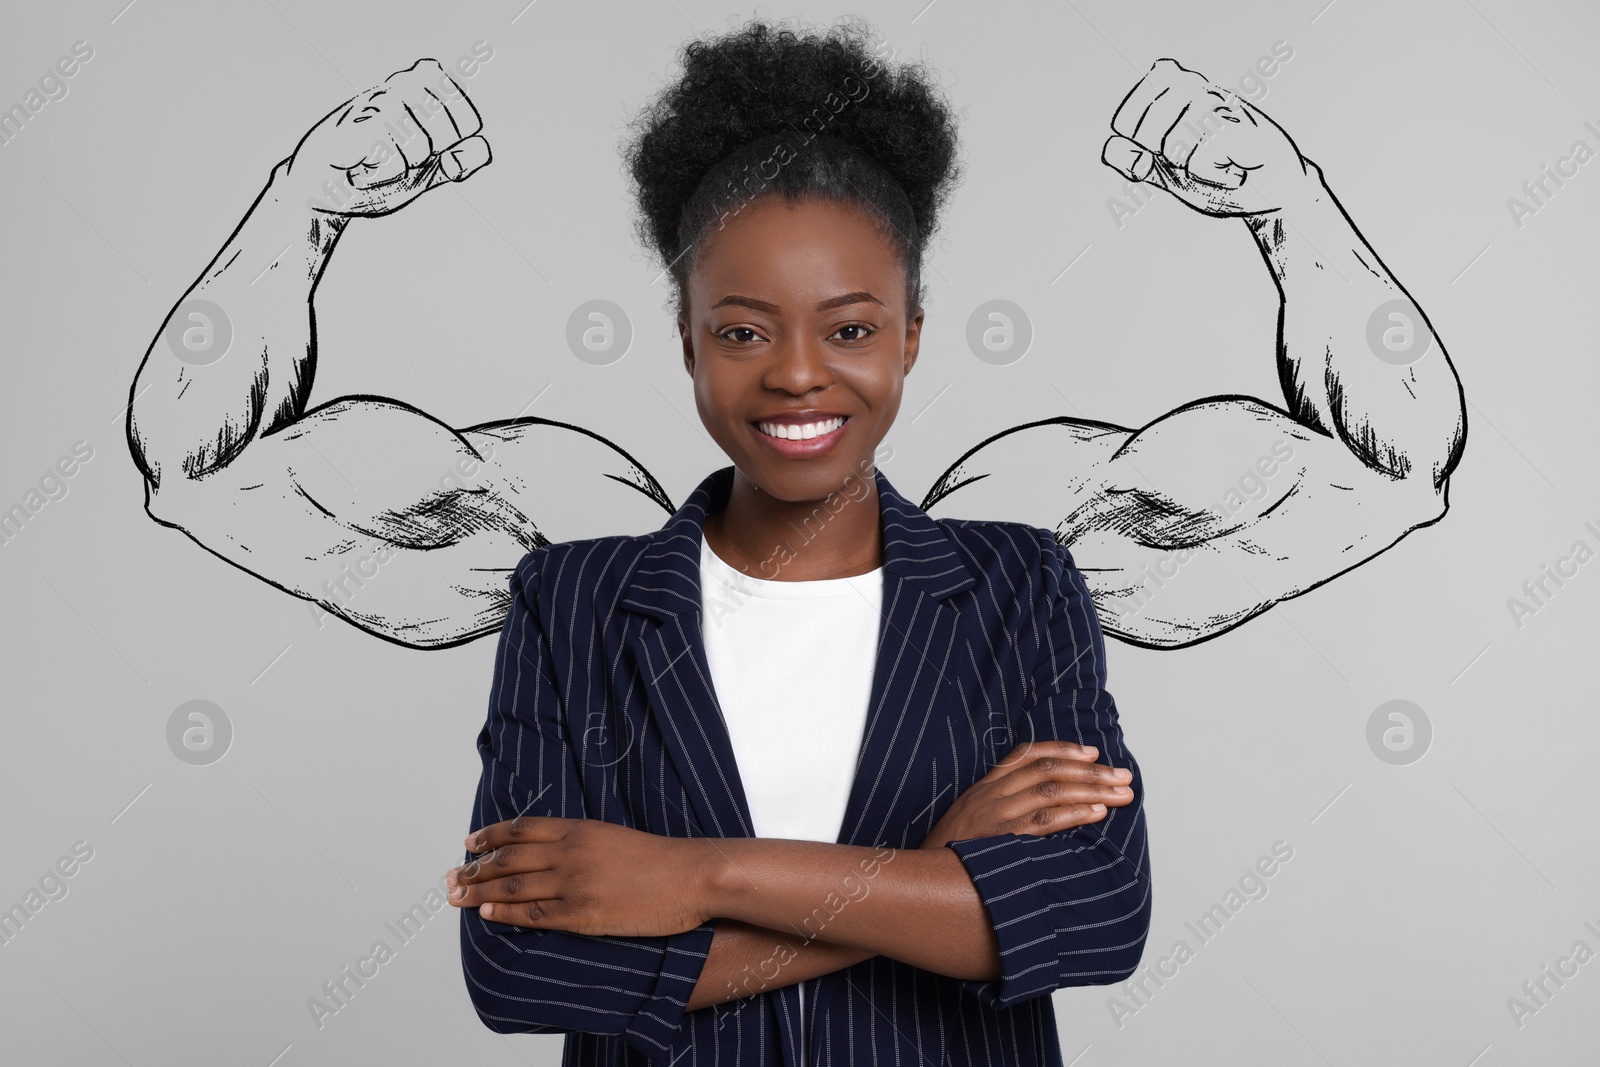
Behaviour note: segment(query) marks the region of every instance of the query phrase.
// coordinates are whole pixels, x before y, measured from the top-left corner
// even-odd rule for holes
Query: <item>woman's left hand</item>
[[[708,903],[716,858],[707,839],[663,837],[601,820],[523,816],[487,826],[466,838],[469,852],[487,853],[447,874],[451,905],[479,908],[484,919],[516,926],[609,936],[665,936],[686,932],[709,920]]]

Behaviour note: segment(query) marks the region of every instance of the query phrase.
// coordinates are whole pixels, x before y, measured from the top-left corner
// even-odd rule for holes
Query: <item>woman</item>
[[[954,118],[923,71],[881,64],[857,24],[806,37],[757,23],[685,49],[683,75],[637,120],[627,152],[640,210],[639,230],[673,277],[684,358],[704,425],[733,463],[709,475],[658,533],[555,544],[526,555],[510,583],[514,601],[498,649],[467,863],[450,874],[469,991],[484,1023],[499,1032],[568,1032],[567,1064],[815,1062],[1061,1063],[1049,993],[1060,986],[1120,982],[1137,966],[1151,905],[1140,775],[1104,686],[1103,646],[1088,591],[1065,549],[1046,531],[1014,522],[934,521],[902,497],[875,467],[920,346],[923,253],[957,169]]]

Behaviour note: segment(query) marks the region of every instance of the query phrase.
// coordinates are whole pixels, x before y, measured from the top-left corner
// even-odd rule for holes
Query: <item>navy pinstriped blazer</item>
[[[998,980],[959,980],[880,955],[808,981],[803,1021],[795,982],[686,1014],[717,921],[666,937],[604,937],[506,926],[462,908],[461,949],[469,994],[482,1021],[495,1032],[567,1033],[564,1065],[798,1066],[798,1027],[805,1026],[807,1058],[816,1063],[983,1065],[1061,1064],[1051,992],[1059,987],[1122,982],[1137,968],[1152,904],[1142,780],[1105,685],[1104,647],[1090,595],[1066,548],[1044,529],[1013,522],[932,519],[875,472],[885,550],[883,618],[864,738],[838,843],[915,849],[952,802],[1024,739],[1066,739],[1098,747],[1100,761],[1132,769],[1135,800],[1096,823],[1047,836],[1013,834],[951,842],[982,898],[998,939],[1003,971]],[[486,725],[477,738],[483,768],[470,829],[524,814],[603,819],[657,834],[686,837],[752,837],[750,814],[707,664],[700,628],[699,550],[705,517],[727,503],[734,467],[709,474],[658,532],[555,543],[524,556],[509,584],[514,598],[498,646]]]

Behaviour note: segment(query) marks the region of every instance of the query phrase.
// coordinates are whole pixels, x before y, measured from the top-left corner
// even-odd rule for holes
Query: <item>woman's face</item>
[[[906,306],[906,276],[896,254],[872,220],[858,209],[810,198],[791,203],[770,194],[744,207],[702,245],[687,284],[687,317],[680,319],[685,365],[693,379],[697,409],[710,434],[746,478],[770,495],[788,501],[818,500],[849,486],[851,477],[870,480],[873,454],[898,414],[903,381],[916,359],[923,312]],[[804,440],[777,439],[768,432],[785,426]]]

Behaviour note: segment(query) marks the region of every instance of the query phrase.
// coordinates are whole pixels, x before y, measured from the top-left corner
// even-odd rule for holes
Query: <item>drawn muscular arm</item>
[[[1011,428],[969,450],[932,486],[924,509],[960,488],[963,513],[1014,518],[1053,530],[1080,562],[1105,633],[1147,647],[1180,647],[1214,636],[1381,553],[1411,531],[1439,520],[1447,509],[1447,483],[1465,444],[1464,396],[1450,360],[1422,314],[1346,215],[1316,167],[1259,109],[1165,59],[1133,89],[1117,112],[1104,160],[1129,178],[1157,185],[1204,214],[1242,219],[1262,255],[1280,296],[1278,366],[1285,407],[1238,395],[1209,397],[1183,406],[1136,430],[1078,419],[1050,419]],[[1384,304],[1406,300],[1398,319],[1379,316],[1398,350],[1379,355],[1369,341],[1369,322]]]
[[[648,528],[673,509],[662,488],[627,453],[581,427],[530,416],[455,430],[409,404],[375,395],[347,396],[307,409],[318,354],[312,296],[336,244],[351,221],[391,214],[436,185],[467,178],[491,159],[475,107],[436,61],[422,60],[333,110],[281,162],[237,229],[169,316],[189,342],[170,343],[165,325],[146,353],[132,387],[127,429],[130,448],[146,482],[146,510],[156,521],[182,530],[212,553],[381,637],[416,647],[442,647],[500,630],[508,606],[508,576],[525,552],[554,541],[623,531],[589,528],[590,513]],[[222,351],[222,331],[231,326],[231,343]]]

